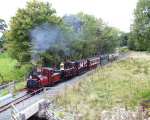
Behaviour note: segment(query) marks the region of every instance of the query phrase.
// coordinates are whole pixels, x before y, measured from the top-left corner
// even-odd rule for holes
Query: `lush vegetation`
[[[0,83],[2,83],[14,80],[21,80],[26,74],[31,67],[31,60],[33,60],[33,55],[37,55],[39,59],[38,58],[37,64],[51,65],[56,63],[58,66],[61,61],[69,60],[75,60],[85,58],[99,54],[113,52],[120,43],[120,34],[124,34],[115,28],[107,26],[99,17],[99,19],[91,15],[86,15],[88,14],[81,13],[74,15],[70,15],[62,18],[56,15],[56,10],[52,8],[51,4],[33,0],[26,3],[26,8],[18,9],[15,16],[11,18],[9,30],[5,29],[7,28],[6,22],[2,19],[0,19],[0,28],[3,32],[3,37],[0,38],[0,49],[1,47],[5,48],[4,54],[0,54],[0,68]],[[50,45],[45,51],[37,51],[39,50],[34,51],[34,45],[31,36],[32,31],[39,27],[39,28],[44,25],[48,25],[53,28],[56,28],[54,34],[58,32],[59,33],[56,37],[55,41],[59,41],[54,46]],[[48,44],[42,39],[39,41],[46,46]],[[41,34],[39,33],[43,31],[38,32],[35,36]],[[72,17],[76,19],[69,20]],[[61,43],[61,39],[63,42]],[[69,21],[65,20],[68,19]]]
[[[134,14],[135,17],[133,25],[131,25],[131,29],[130,36],[129,45],[130,49],[142,51],[150,51],[150,24],[149,20],[150,22],[150,2],[147,0],[139,0],[136,7]]]
[[[4,22],[6,21],[0,18],[0,48],[4,47],[3,46],[4,41],[4,37],[2,33],[2,32],[4,32],[6,30],[7,26],[6,22]],[[2,37],[1,35],[2,34]]]
[[[17,65],[17,61],[9,57],[8,54],[4,53],[6,54],[0,54],[0,69],[1,67],[0,72],[0,84],[3,83],[7,83],[14,80],[23,80],[25,76],[30,68],[30,65],[25,65],[21,67],[18,67]]]
[[[5,21],[6,20],[4,20],[0,18],[0,29],[1,31],[5,31],[7,27],[7,25]]]
[[[6,32],[7,47],[9,51],[11,56],[16,59],[20,62],[22,63],[27,62],[29,62],[31,58],[31,50],[30,45],[31,47],[29,32],[32,28],[43,23],[47,22],[55,24],[59,22],[59,18],[57,18],[55,14],[57,12],[53,9],[52,9],[50,4],[41,2],[31,1],[33,2],[28,2],[26,8],[22,9],[18,9],[16,16],[12,17],[10,24],[10,31]]]
[[[43,52],[37,53],[40,51],[36,51],[37,54],[40,55],[41,59],[40,60],[52,63],[63,61],[67,58],[68,59],[79,59],[95,55],[96,54],[104,53],[113,52],[116,46],[119,45],[119,39],[118,34],[121,32],[115,28],[107,26],[101,19],[95,18],[95,17],[91,15],[87,15],[83,13],[79,13],[79,14],[73,16],[79,19],[80,23],[80,31],[76,31],[73,26],[75,26],[73,22],[69,21],[70,24],[63,19],[65,18],[61,18],[57,16],[56,15],[56,10],[52,8],[52,6],[48,3],[41,2],[37,1],[33,1],[27,2],[27,3],[26,7],[22,9],[18,9],[18,10],[15,16],[11,18],[10,25],[10,30],[5,33],[6,44],[5,45],[9,52],[12,57],[22,64],[26,64],[26,63],[30,62],[33,54],[33,47],[34,47],[32,43],[30,34],[32,30],[33,29],[41,25],[45,25],[47,23],[52,26],[56,26],[60,30],[62,31],[63,37],[57,37],[57,41],[59,41],[59,39],[65,39],[63,43],[68,43],[62,49],[59,48],[61,48],[58,43],[54,48],[50,48]],[[63,51],[68,51],[65,49],[69,49],[69,54],[65,55],[67,54]],[[68,44],[70,42],[72,43]]]
[[[107,66],[103,68],[99,68],[97,69],[87,77],[85,78],[75,86],[72,87],[67,89],[56,98],[56,103],[58,107],[63,108],[64,108],[64,113],[61,110],[59,114],[62,116],[66,111],[72,114],[76,114],[80,115],[82,119],[87,119],[89,120],[94,119],[98,119],[100,118],[100,114],[102,110],[112,108],[110,107],[119,106],[117,105],[127,108],[133,108],[138,105],[141,100],[143,100],[150,99],[149,92],[150,94],[150,63],[150,59],[140,58],[137,54],[138,58],[136,58],[132,57],[126,60],[121,61],[117,63],[113,63],[111,66]],[[140,57],[143,56],[141,53]]]

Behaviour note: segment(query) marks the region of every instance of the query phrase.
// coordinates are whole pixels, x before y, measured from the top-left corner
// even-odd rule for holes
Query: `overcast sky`
[[[75,14],[82,11],[82,12],[94,15],[94,16],[102,18],[104,22],[111,26],[113,26],[119,28],[120,30],[128,32],[130,29],[130,24],[132,23],[133,19],[133,11],[136,6],[136,4],[137,0],[42,0],[45,1],[50,1],[48,2],[52,3],[52,7],[56,9],[57,13],[59,16],[63,16],[65,14]],[[27,0],[0,0],[0,18],[2,18],[6,20],[7,22],[9,21],[11,17],[15,15],[17,9],[20,8],[24,7]]]

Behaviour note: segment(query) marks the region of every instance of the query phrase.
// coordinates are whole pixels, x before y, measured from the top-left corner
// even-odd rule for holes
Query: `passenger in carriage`
[[[64,70],[64,63],[62,61],[60,65],[60,70]]]

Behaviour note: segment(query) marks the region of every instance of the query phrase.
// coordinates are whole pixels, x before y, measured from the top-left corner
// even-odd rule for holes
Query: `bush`
[[[119,50],[119,52],[124,53],[126,53],[130,50],[126,47],[121,47]]]
[[[2,53],[4,54],[0,54],[0,69],[1,67],[0,72],[0,84],[5,83],[12,82],[10,81],[17,80],[23,80],[26,75],[31,68],[33,66],[30,64],[26,64],[22,66],[18,67],[16,67],[16,66],[18,62],[14,59],[10,58],[8,54],[6,53]]]

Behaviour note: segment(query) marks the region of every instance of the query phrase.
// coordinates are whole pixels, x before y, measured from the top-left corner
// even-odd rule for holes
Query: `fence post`
[[[46,98],[47,94],[46,96],[47,92],[47,91],[45,87],[44,86],[44,91],[43,89],[44,95],[44,99],[46,99]]]
[[[18,113],[19,113],[15,106],[13,105],[15,104],[11,104],[11,120],[19,120],[18,117]]]
[[[14,95],[15,82],[13,81],[14,82],[10,82],[8,85],[8,90],[10,94]]]
[[[14,82],[14,86],[13,87],[15,93],[16,90],[16,81],[12,81]]]

